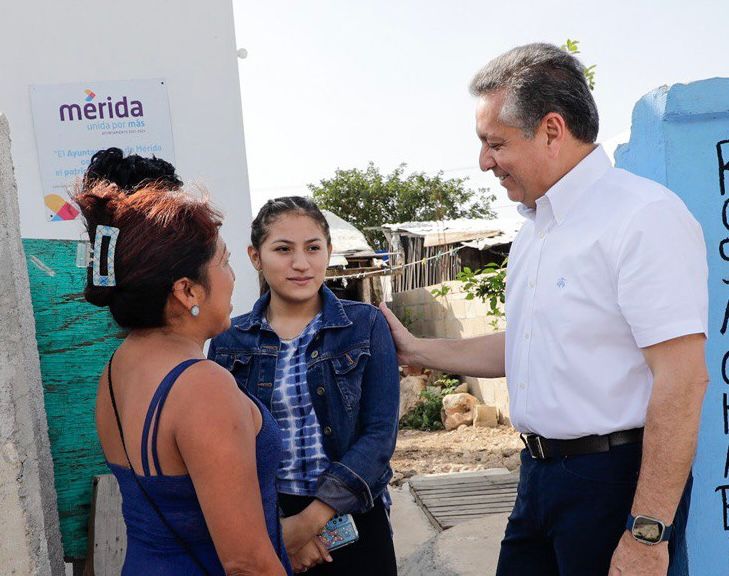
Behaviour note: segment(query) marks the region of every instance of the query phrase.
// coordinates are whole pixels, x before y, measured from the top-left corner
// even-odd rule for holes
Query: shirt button
[[[526,389],[526,385],[523,381],[521,384],[520,382],[519,388],[523,390]]]
[[[530,288],[534,288],[535,286],[535,282],[532,280],[530,280],[528,284]]]
[[[318,357],[319,353],[317,350],[314,350],[311,354],[311,358],[313,359]]]
[[[524,333],[524,337],[527,341],[528,340],[530,336],[531,335],[527,332]]]
[[[331,427],[327,426],[323,429],[324,436],[330,436],[332,433],[333,432]]]
[[[321,386],[319,386],[316,390],[317,395],[320,396],[324,396],[325,394],[325,388]]]
[[[539,236],[540,239],[543,239],[545,236],[545,232],[541,231],[543,232],[540,232],[538,236]]]

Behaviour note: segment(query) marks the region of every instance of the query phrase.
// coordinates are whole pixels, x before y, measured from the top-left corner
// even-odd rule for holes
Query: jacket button
[[[332,428],[328,426],[326,426],[325,428],[324,426],[323,432],[325,436],[330,436],[332,433]]]
[[[321,386],[319,386],[316,390],[317,395],[320,396],[324,396],[325,394],[325,388]]]
[[[311,354],[311,358],[317,358],[319,354],[320,353],[316,350],[314,350]]]

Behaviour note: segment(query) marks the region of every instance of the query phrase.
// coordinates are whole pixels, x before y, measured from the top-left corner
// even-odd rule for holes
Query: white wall
[[[21,233],[24,238],[80,239],[80,222],[46,222],[30,104],[29,85],[162,78],[167,81],[175,155],[175,165],[186,184],[201,183],[208,189],[215,204],[225,211],[226,219],[223,235],[233,254],[232,261],[238,277],[234,302],[236,315],[246,311],[257,296],[257,281],[245,255],[251,216],[232,6],[231,0],[127,0],[120,2],[109,0],[35,0],[27,2],[3,2],[0,17],[0,110],[9,118],[20,205]]]

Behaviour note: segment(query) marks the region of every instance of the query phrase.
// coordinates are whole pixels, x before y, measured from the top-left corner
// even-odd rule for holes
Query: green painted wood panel
[[[86,270],[76,266],[77,241],[23,239],[23,243],[28,267],[51,448],[53,460],[64,555],[68,558],[82,558],[86,557],[88,517],[91,503],[93,476],[108,473],[95,429],[94,410],[98,377],[113,350],[119,345],[124,335],[107,310],[86,303],[83,297]]]

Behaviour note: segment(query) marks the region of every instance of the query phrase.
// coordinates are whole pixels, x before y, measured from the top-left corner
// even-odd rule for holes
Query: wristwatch
[[[629,514],[626,527],[636,541],[649,545],[655,545],[670,539],[672,530],[672,526],[666,526],[664,522],[652,517],[640,515],[636,516]]]

